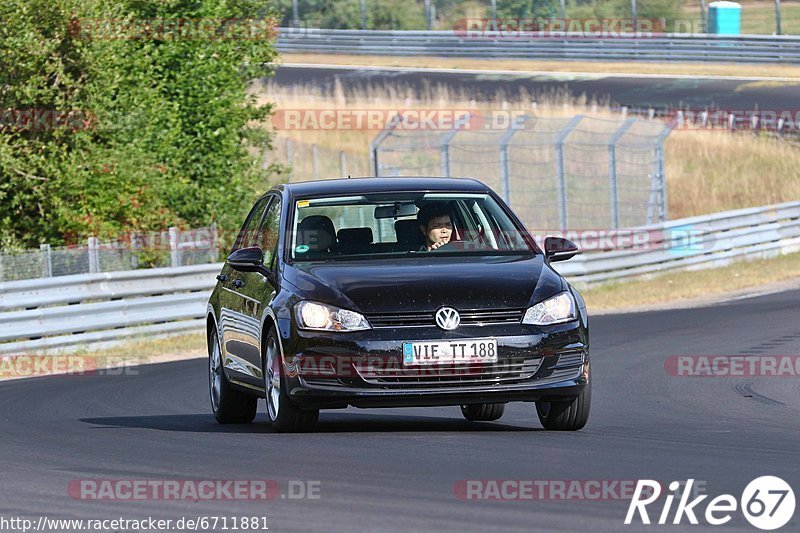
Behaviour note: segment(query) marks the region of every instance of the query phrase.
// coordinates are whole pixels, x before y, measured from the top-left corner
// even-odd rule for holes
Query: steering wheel
[[[457,241],[452,240],[431,251],[434,252],[442,250],[449,251],[471,251],[489,249],[480,242],[459,240]]]

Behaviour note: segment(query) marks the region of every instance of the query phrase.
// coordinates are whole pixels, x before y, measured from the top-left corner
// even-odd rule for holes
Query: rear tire
[[[484,403],[480,404],[461,405],[461,412],[465,419],[469,421],[492,421],[500,419],[504,413],[505,403]]]
[[[278,346],[278,339],[276,329],[271,327],[264,344],[264,376],[268,416],[275,432],[308,432],[313,431],[317,423],[319,415],[319,410],[305,410],[301,409],[293,403],[287,394],[282,369],[281,355]]]
[[[582,429],[588,420],[591,402],[591,380],[584,388],[580,394],[571,400],[565,401],[543,402],[545,401],[536,402],[536,408],[539,419],[543,427],[548,430],[565,431],[574,431]]]
[[[220,343],[216,329],[212,329],[209,334],[208,339],[209,365],[209,387],[212,410],[217,421],[222,424],[237,423],[249,423],[253,421],[256,415],[258,398],[236,390],[231,386],[225,375],[222,360]]]

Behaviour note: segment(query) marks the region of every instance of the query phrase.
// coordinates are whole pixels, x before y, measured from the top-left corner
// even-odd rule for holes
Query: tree
[[[263,169],[254,154],[268,149],[270,138],[254,125],[270,112],[271,106],[257,103],[248,93],[249,81],[270,74],[267,64],[275,59],[273,24],[259,1],[165,0],[11,0],[0,6],[4,21],[15,21],[0,28],[0,109],[15,110],[44,109],[54,115],[68,111],[84,119],[65,126],[38,128],[0,124],[0,244],[32,247],[40,242],[67,243],[87,234],[110,236],[129,231],[159,230],[168,225],[202,226],[216,220],[223,228],[235,228],[257,192],[263,191],[273,168]],[[157,21],[184,19],[167,29]],[[143,21],[156,21],[146,30]],[[240,20],[261,19],[250,24]]]
[[[560,17],[558,0],[497,0],[497,10],[499,18],[530,19],[548,19]]]

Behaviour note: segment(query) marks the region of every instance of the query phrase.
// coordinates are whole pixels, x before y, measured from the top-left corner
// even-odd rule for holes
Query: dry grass
[[[696,131],[676,131],[668,140],[666,146],[668,193],[670,218],[677,218],[733,209],[770,204],[800,199],[800,148],[797,144],[746,134],[731,134],[726,132]]]
[[[747,77],[800,78],[800,66],[785,64],[766,65],[758,64],[694,63],[617,62],[546,61],[542,60],[492,60],[422,56],[405,57],[320,54],[294,54],[284,53],[281,60],[285,63],[300,63],[425,68],[437,68],[542,72],[564,72],[671,75]]]
[[[728,210],[796,200],[800,197],[800,148],[797,144],[743,133],[733,134],[723,131],[675,130],[666,142],[666,152],[669,218],[679,218]],[[475,102],[466,92],[458,93],[439,87],[432,88],[424,94],[417,94],[410,88],[378,87],[362,92],[345,95],[341,88],[334,88],[329,94],[310,88],[281,89],[269,84],[260,94],[263,99],[278,102],[278,109],[417,109],[421,108],[482,110],[517,109],[545,116],[572,116],[579,113],[606,118],[620,118],[604,104],[572,99],[564,94],[555,93],[534,97],[528,94],[509,94],[489,102]],[[276,131],[276,158],[282,162],[287,160],[287,139],[292,139],[293,162],[295,179],[311,179],[313,172],[310,148],[313,143],[318,146],[318,175],[324,177],[341,176],[339,152],[347,154],[347,172],[353,175],[370,175],[368,147],[379,131],[349,129],[332,132],[322,130]]]
[[[77,352],[78,356],[82,353],[103,358],[118,358],[128,361],[137,361],[143,363],[195,357],[201,357],[206,355],[206,340],[203,332],[200,332],[155,338],[135,338],[114,347],[95,350],[90,347]]]
[[[694,271],[678,271],[662,274],[646,280],[624,281],[598,286],[580,291],[586,301],[588,311],[606,311],[658,304],[666,302],[672,303],[761,286],[767,284],[800,278],[800,252],[775,258],[754,260],[736,263],[725,267]]]

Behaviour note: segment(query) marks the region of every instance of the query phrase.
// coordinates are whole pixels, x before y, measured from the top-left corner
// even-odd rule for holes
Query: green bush
[[[269,13],[258,0],[217,1],[211,0],[9,0],[0,5],[0,110],[7,110],[0,128],[0,246],[35,246],[42,242],[69,244],[88,234],[110,237],[123,232],[158,230],[170,225],[203,226],[215,222],[224,229],[235,227],[276,168],[263,166],[251,153],[261,153],[269,147],[270,138],[252,125],[270,113],[270,105],[259,105],[247,91],[250,80],[268,75],[276,54],[270,32],[219,33],[222,19],[262,19],[261,29],[268,26]],[[99,23],[157,19],[203,19],[217,34],[196,35],[169,32],[124,39]],[[8,124],[19,110],[45,110],[48,117],[71,110],[78,119],[55,128]]]

